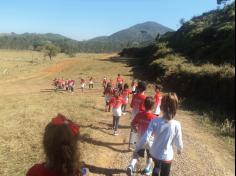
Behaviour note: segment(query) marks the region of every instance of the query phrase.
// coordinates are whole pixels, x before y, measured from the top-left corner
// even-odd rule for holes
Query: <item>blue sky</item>
[[[154,21],[176,30],[179,26],[179,19],[184,18],[187,20],[196,15],[200,15],[204,12],[218,8],[217,7],[216,0],[0,0],[0,33],[16,32],[17,33],[31,32],[42,33],[48,33],[48,32],[61,34],[77,40],[89,39],[97,36],[108,35],[136,24],[148,21]]]

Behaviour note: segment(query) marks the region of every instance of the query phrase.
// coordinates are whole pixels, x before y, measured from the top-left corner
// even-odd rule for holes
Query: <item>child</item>
[[[104,76],[102,83],[104,90],[105,91],[107,84],[107,78]]]
[[[43,143],[44,151],[46,155],[46,161],[40,164],[36,164],[30,168],[26,175],[27,176],[78,176],[82,175],[80,170],[79,155],[79,126],[68,119],[62,114],[58,114],[55,118],[52,119],[50,123],[46,126],[44,135],[43,139]],[[80,169],[87,172],[83,175],[88,175],[88,171],[84,168]]]
[[[126,107],[129,101],[129,94],[131,94],[131,90],[130,90],[128,85],[126,82],[124,85],[124,88],[121,93],[122,98],[125,100],[125,104],[122,105],[122,110],[124,115],[125,115],[126,109]]]
[[[68,91],[69,89],[69,80],[67,80],[69,79],[65,80],[65,90]]]
[[[133,95],[137,92],[136,91],[137,84],[135,80],[132,80],[131,85],[132,93]]]
[[[146,97],[145,102],[144,100],[145,111],[138,113],[135,117],[131,123],[131,127],[134,129],[137,128],[138,140],[140,140],[143,135],[146,131],[151,120],[155,118],[156,116],[152,113],[152,109],[153,109],[155,103],[153,98],[151,97]],[[147,154],[146,166],[144,170],[143,169],[143,174],[149,175],[151,172],[151,166],[152,160],[149,151],[149,147],[147,146],[138,151],[137,154],[139,155],[133,155],[132,159],[128,168],[127,169],[127,174],[131,176],[134,170],[134,169],[139,157],[144,157],[144,155],[145,149]]]
[[[116,82],[116,86],[118,87],[118,85],[124,86],[123,85],[124,79],[122,78],[120,74],[118,74]]]
[[[84,79],[82,77],[81,82],[81,88],[82,92],[83,92],[86,84]]]
[[[94,78],[90,77],[89,82],[89,88],[93,88],[93,79]]]
[[[71,78],[68,82],[68,91],[69,89],[72,93],[74,91],[75,85],[75,80],[71,80]]]
[[[109,103],[111,98],[113,95],[114,91],[112,87],[111,83],[107,83],[107,87],[105,89],[104,94],[103,92],[105,99],[105,112],[106,112],[110,111],[110,107]]]
[[[113,125],[112,123],[113,131],[114,129],[113,135],[118,135],[117,130],[118,130],[119,120],[122,114],[122,110],[121,109],[122,105],[126,102],[124,100],[120,95],[119,91],[115,91],[114,96],[110,101],[109,104],[112,108],[113,120]]]
[[[142,147],[146,143],[150,140],[151,136],[155,136],[154,137],[153,143],[150,149],[150,153],[153,159],[154,163],[153,176],[159,176],[159,174],[162,176],[169,176],[170,174],[171,163],[172,163],[174,153],[173,150],[173,145],[175,144],[178,154],[181,154],[183,148],[182,135],[181,126],[179,121],[174,120],[177,110],[178,103],[178,99],[175,93],[169,93],[163,96],[161,105],[162,117],[152,120],[149,125],[147,130],[141,139],[135,151],[136,154]]]
[[[145,94],[146,87],[146,83],[142,81],[140,82],[139,82],[137,87],[138,91],[138,93],[134,95],[131,102],[131,106],[132,110],[131,118],[133,121],[133,119],[140,111],[144,111],[145,110],[144,105],[144,101],[146,97]]]
[[[55,90],[57,90],[59,82],[59,79],[55,78],[53,81],[53,85],[55,88]]]
[[[161,95],[160,90],[161,92],[161,86],[157,85],[155,85],[155,93],[156,93],[154,97],[155,101],[155,107],[156,105],[155,109],[154,114],[158,116],[160,115],[161,111],[160,109],[162,96]]]
[[[131,103],[132,112],[131,115],[131,121],[133,120],[136,115],[140,112],[145,110],[144,103],[146,96],[144,95],[146,88],[146,83],[142,81],[140,82],[138,82],[137,91],[137,92],[133,97]],[[131,144],[135,144],[132,142],[136,135],[136,134],[132,127],[130,133],[128,149],[131,150]]]

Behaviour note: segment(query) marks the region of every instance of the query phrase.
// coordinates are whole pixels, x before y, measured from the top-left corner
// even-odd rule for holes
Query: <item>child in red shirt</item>
[[[158,116],[159,116],[161,112],[160,108],[161,104],[162,96],[160,90],[161,92],[161,86],[157,85],[155,85],[155,93],[156,93],[154,97],[155,103],[155,109],[154,114]]]
[[[133,119],[140,111],[144,111],[145,110],[144,105],[144,101],[146,97],[145,94],[146,87],[146,83],[142,81],[138,83],[137,90],[138,91],[133,97],[131,102],[131,106],[132,110],[131,118],[133,121]]]
[[[110,110],[110,105],[109,104],[110,100],[112,97],[114,93],[114,91],[112,87],[111,83],[107,83],[107,87],[105,89],[103,93],[105,98],[105,112],[111,111]]]
[[[83,92],[86,84],[84,79],[82,77],[81,82],[81,88],[82,92]]]
[[[126,82],[124,85],[124,88],[121,93],[122,98],[125,100],[125,104],[123,104],[122,109],[124,115],[125,115],[126,109],[126,107],[129,102],[129,95],[131,94],[131,90],[130,90],[128,85]]]
[[[141,139],[143,135],[146,131],[150,122],[156,117],[152,112],[152,110],[154,106],[155,103],[153,98],[151,97],[146,97],[145,102],[144,100],[145,111],[139,112],[132,121],[131,123],[131,127],[134,129],[136,129],[138,136],[138,140],[137,142]],[[138,151],[137,154],[133,155],[132,159],[128,168],[127,169],[127,173],[128,175],[132,175],[134,169],[139,157],[144,157],[144,154],[146,150],[147,155],[146,166],[144,170],[143,169],[143,174],[150,174],[151,172],[151,166],[152,160],[149,151],[149,146],[146,146],[146,147]]]
[[[122,75],[118,74],[116,82],[116,83],[117,88],[119,84],[120,85],[122,86],[124,82],[124,79],[120,76]]]
[[[44,151],[46,155],[46,163],[36,164],[30,168],[26,175],[27,176],[75,176],[88,175],[88,170],[83,167],[80,171],[79,160],[79,150],[78,146],[79,138],[79,126],[65,117],[64,115],[60,114],[53,118],[50,123],[46,126],[44,135],[43,140]],[[85,173],[81,173],[82,170]]]
[[[115,97],[112,97],[109,103],[109,104],[112,108],[113,119],[113,123],[112,126],[114,131],[113,133],[114,135],[118,135],[117,130],[118,130],[119,120],[122,114],[121,106],[122,108],[122,106],[125,102],[124,100],[120,95],[119,91],[115,91],[114,96]]]
[[[68,90],[72,92],[74,91],[75,85],[75,80],[73,80],[69,79],[68,84]]]

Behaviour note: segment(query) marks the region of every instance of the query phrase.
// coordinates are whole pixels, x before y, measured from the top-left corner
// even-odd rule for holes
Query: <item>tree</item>
[[[217,0],[217,4],[219,5],[223,4],[227,4],[225,3],[229,0]]]
[[[48,44],[46,45],[45,45],[44,49],[45,55],[49,56],[50,60],[52,60],[52,57],[57,55],[60,51],[60,49],[56,46],[52,44]]]
[[[179,22],[181,26],[187,21],[183,18],[181,18]]]
[[[155,39],[156,42],[159,42],[161,35],[158,33]]]

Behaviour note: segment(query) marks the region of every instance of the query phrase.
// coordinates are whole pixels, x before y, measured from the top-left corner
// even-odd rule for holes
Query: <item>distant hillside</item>
[[[68,38],[64,36],[58,34],[54,34],[50,33],[44,34],[28,33],[20,34],[10,33],[12,34],[0,34],[0,48],[5,49],[24,49],[37,50],[38,47],[45,45],[45,44],[50,43],[54,44],[60,48],[62,52],[67,48],[69,47],[72,48],[78,48],[78,42],[74,40]]]
[[[48,43],[52,43],[61,48],[62,52],[71,48],[77,52],[110,52],[119,51],[126,47],[139,46],[146,45],[151,43],[155,41],[157,34],[163,35],[165,33],[173,30],[157,23],[153,22],[145,22],[147,23],[138,24],[134,26],[124,30],[115,33],[110,36],[105,36],[97,37],[93,39],[85,41],[79,41],[73,40],[67,37],[58,34],[46,33],[48,34],[26,33],[22,34],[8,33],[0,33],[0,48],[5,49],[37,49],[37,47],[41,46]]]
[[[211,62],[217,64],[221,64],[228,63],[235,64],[235,28],[235,2],[234,4],[224,7],[226,8],[211,11],[203,14],[203,15],[193,18],[189,21],[183,24],[183,25],[178,31],[171,34],[166,35],[163,41],[168,41],[171,47],[182,53],[190,58],[194,61],[201,62]]]
[[[123,50],[120,54],[122,56],[136,58],[134,67],[142,68],[145,73],[141,72],[144,75],[150,75],[149,79],[163,85],[167,91],[175,91],[179,96],[184,98],[191,102],[186,105],[190,107],[196,104],[196,107],[204,108],[210,111],[210,113],[214,112],[214,115],[210,115],[213,120],[222,122],[226,119],[234,120],[235,116],[235,89],[235,20],[235,2],[233,4],[226,6],[222,9],[214,10],[196,17],[185,23],[183,25],[178,31],[167,33],[155,44],[140,48],[128,48]]]
[[[139,24],[138,24],[131,27],[130,28],[119,31],[109,36],[104,36],[95,38],[81,43],[83,45],[87,46],[87,49],[92,49],[95,44],[96,46],[98,51],[108,51],[113,50],[108,46],[112,46],[112,47],[114,51],[118,51],[126,47],[141,46],[147,45],[154,42],[158,34],[161,36],[167,32],[173,31],[173,30],[169,28],[155,22],[147,22]]]

